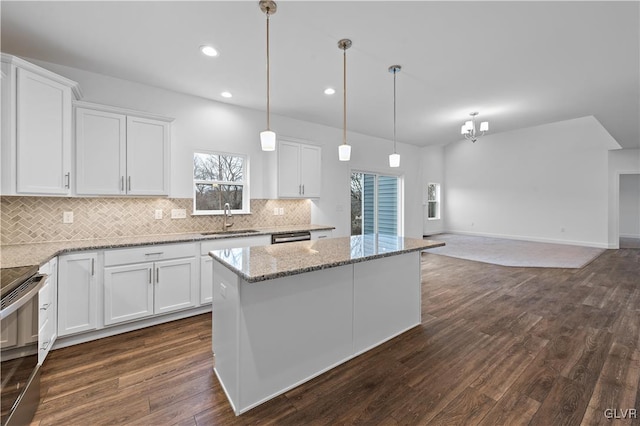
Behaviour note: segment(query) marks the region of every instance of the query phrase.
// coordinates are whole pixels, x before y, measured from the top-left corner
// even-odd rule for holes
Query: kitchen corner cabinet
[[[78,252],[80,253],[59,256],[58,269],[58,333],[59,337],[86,331],[97,329],[97,253],[93,252]]]
[[[321,147],[284,139],[279,141],[278,146],[278,197],[283,198],[319,198],[321,190]]]
[[[169,170],[170,124],[172,119],[118,108],[81,102],[75,102],[76,156],[76,193],[80,195],[169,195]]]
[[[2,193],[6,195],[23,194],[46,195],[69,195],[71,190],[72,126],[72,98],[81,96],[77,83],[13,56],[2,54]]]
[[[149,246],[142,248],[112,250],[105,252],[104,283],[104,324],[107,326],[198,306],[199,303],[195,244],[178,244],[174,245]]]

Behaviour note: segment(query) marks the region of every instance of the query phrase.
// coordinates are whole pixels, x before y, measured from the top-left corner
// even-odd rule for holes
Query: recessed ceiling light
[[[225,98],[231,98],[232,96],[231,92],[225,91],[221,93],[221,96]]]
[[[204,55],[212,57],[218,56],[218,52],[216,49],[209,45],[204,45],[199,48]]]
[[[335,89],[331,88],[328,88],[324,90],[324,93],[327,95],[331,95],[335,94]]]

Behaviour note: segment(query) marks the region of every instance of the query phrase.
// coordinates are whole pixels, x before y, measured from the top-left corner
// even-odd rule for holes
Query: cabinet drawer
[[[148,262],[186,257],[194,257],[196,254],[196,247],[195,243],[190,243],[186,244],[152,245],[133,248],[106,250],[104,256],[104,266],[120,265],[125,264]]]

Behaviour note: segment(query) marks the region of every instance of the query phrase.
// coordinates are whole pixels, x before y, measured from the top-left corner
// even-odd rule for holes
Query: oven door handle
[[[34,297],[44,285],[48,276],[41,273],[30,278],[13,291],[5,296],[2,302],[3,307],[0,311],[0,320],[4,319],[16,311]],[[15,299],[7,300],[13,297],[15,292],[19,292]],[[4,307],[5,302],[8,304]]]

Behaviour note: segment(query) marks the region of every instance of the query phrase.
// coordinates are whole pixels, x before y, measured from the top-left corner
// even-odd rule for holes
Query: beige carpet
[[[568,268],[580,268],[587,264],[604,252],[604,249],[569,245],[533,242],[505,239],[452,234],[439,234],[428,237],[428,239],[445,242],[446,246],[429,249],[429,253],[506,266]]]

